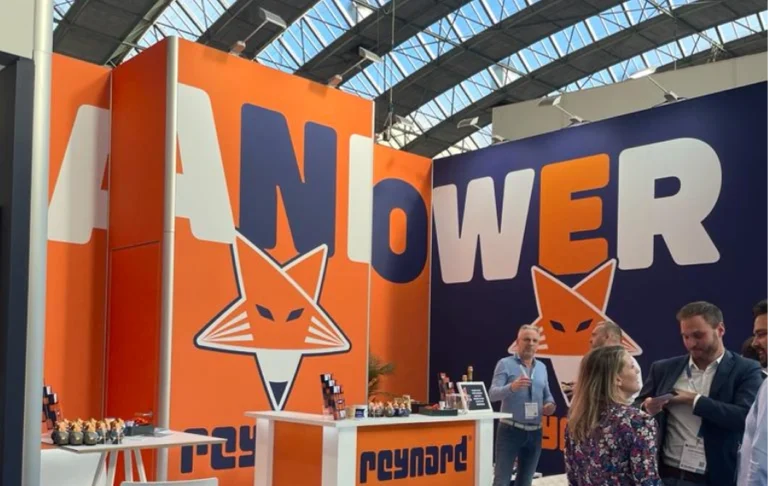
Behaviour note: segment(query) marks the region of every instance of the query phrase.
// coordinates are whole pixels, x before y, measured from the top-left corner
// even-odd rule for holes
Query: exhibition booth
[[[595,323],[606,319],[623,323],[626,347],[645,368],[654,360],[681,353],[674,317],[681,303],[710,298],[733,320],[748,322],[751,305],[767,293],[760,269],[766,268],[766,131],[764,82],[435,160],[375,144],[373,102],[200,44],[169,37],[111,70],[55,54],[52,58],[47,280],[42,408],[43,476],[68,484],[119,484],[123,480],[178,480],[218,478],[220,484],[349,486],[397,481],[411,485],[489,485],[492,477],[494,423],[512,416],[495,412],[487,391],[497,360],[515,351],[518,326],[532,323],[543,330],[539,356],[546,362],[558,412],[543,419],[543,451],[538,470],[547,475],[563,474],[562,449],[569,401],[559,384],[572,381]],[[734,332],[725,342],[733,348],[744,333]]]
[[[484,385],[461,401],[458,386],[446,377],[442,411],[427,407],[427,389],[431,160],[374,144],[372,102],[194,43],[170,38],[111,70],[54,54],[52,64],[51,181],[43,442],[66,463],[87,459],[93,480],[117,485],[122,480],[218,478],[221,484],[370,484],[411,476],[431,485],[453,477],[457,484],[485,484],[492,471],[493,421],[505,415],[493,413]],[[74,338],[89,343],[89,352],[74,360],[60,341]],[[370,378],[394,362],[396,375]]]

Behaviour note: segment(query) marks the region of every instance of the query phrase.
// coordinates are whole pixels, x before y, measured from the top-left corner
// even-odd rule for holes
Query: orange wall
[[[165,99],[166,43],[161,43],[115,69],[113,77],[111,192],[109,220],[110,280],[108,315],[106,414],[131,418],[133,413],[147,411],[137,406],[153,405],[158,371],[157,343],[160,317],[159,296],[147,291],[146,286],[159,288],[161,256],[159,250],[162,238]],[[150,375],[140,374],[135,365],[139,361],[144,362]],[[125,387],[126,382],[136,386]]]
[[[69,418],[111,415],[129,418],[136,412],[156,410],[159,334],[165,128],[165,89],[167,42],[160,43],[112,71],[55,55],[51,139],[51,197],[80,105],[111,108],[110,161],[98,190],[109,189],[108,230],[95,228],[87,244],[51,241],[49,249],[48,305],[46,339],[46,381],[61,395],[63,412]],[[318,374],[333,371],[346,389],[348,404],[365,402],[365,378],[367,294],[370,285],[370,352],[396,365],[396,375],[384,379],[381,390],[426,399],[429,273],[429,257],[415,279],[405,283],[391,283],[365,264],[350,261],[346,256],[350,135],[372,137],[371,102],[190,43],[180,42],[180,82],[205,91],[210,98],[235,225],[240,218],[240,119],[243,102],[281,112],[286,118],[299,165],[304,163],[304,123],[313,122],[332,127],[337,133],[336,254],[329,260],[320,303],[353,342],[351,353],[303,359],[286,410],[317,411],[319,403]],[[231,272],[230,246],[196,239],[185,216],[177,218],[172,379],[172,428],[205,427],[210,434],[217,426],[249,426],[241,412],[268,408],[255,361],[245,356],[214,352],[194,346],[195,337],[233,289],[231,278],[213,286],[210,272],[225,261]],[[428,215],[431,209],[431,160],[374,144],[374,183],[396,178],[415,188]],[[277,246],[267,251],[279,263],[297,255],[283,204],[278,202]],[[407,212],[393,209],[389,219],[389,248],[396,254],[415,243],[406,237]],[[212,472],[206,465],[210,457],[194,457],[195,474],[179,475],[179,451],[172,451],[168,475],[189,478]],[[295,467],[289,462],[276,465],[276,484],[290,483]],[[229,472],[216,469],[215,475],[238,480],[252,477],[252,466]],[[301,441],[309,449],[317,449],[319,434]],[[277,434],[288,440],[297,434],[287,429]],[[184,175],[184,162],[179,151],[178,172]],[[154,468],[151,459],[144,458],[148,472]],[[72,348],[80,350],[73,360]],[[241,448],[242,438],[234,438]]]
[[[343,387],[348,404],[366,402],[368,264],[352,261],[347,257],[350,137],[372,135],[372,102],[194,43],[179,41],[179,50],[180,120],[179,136],[180,160],[175,241],[174,316],[172,374],[171,426],[177,430],[198,429],[224,436],[254,424],[242,414],[248,410],[270,410],[277,406],[268,399],[265,383],[270,381],[269,365],[287,371],[287,395],[283,410],[321,413],[322,401],[319,375],[332,372]],[[293,259],[313,252],[309,249],[298,251],[292,228],[311,221],[313,207],[301,214],[287,214],[283,187],[257,185],[264,172],[258,172],[249,179],[242,174],[243,166],[259,167],[266,172],[293,165],[303,177],[318,172],[307,163],[321,164],[313,152],[319,148],[307,144],[309,123],[333,133],[335,158],[323,159],[335,173],[334,192],[322,202],[329,204],[336,219],[330,235],[335,248],[322,272],[312,261],[297,273],[280,268]],[[194,232],[195,219],[203,225],[205,214],[189,215],[181,204],[184,192],[198,194],[209,211],[216,205],[215,178],[197,180],[191,175],[212,160],[199,160],[182,131],[188,127],[201,134],[212,116],[226,185],[225,194],[237,233],[234,243],[207,241]],[[193,457],[193,472],[184,472],[181,463],[182,450],[171,450],[169,457],[169,479],[218,476],[223,485],[244,484],[253,480],[253,466],[244,465],[241,440],[231,434],[223,455],[232,459],[230,468],[217,469],[215,453]],[[299,434],[293,426],[276,428],[276,443],[285,442],[313,463],[309,466],[284,461],[275,465],[274,484],[294,484],[297,472],[304,471],[303,484],[320,484],[305,468],[319,469],[321,436],[319,427]],[[318,327],[341,329],[351,345],[347,350],[307,355],[312,316],[323,321]],[[275,235],[274,247],[261,248],[243,228],[252,220],[264,221],[275,218],[275,228],[264,222],[252,232]],[[252,202],[245,210],[241,205],[254,191],[266,191],[278,202],[274,210]],[[279,119],[275,124],[249,122],[248,114],[267,112]],[[286,134],[290,135],[290,147],[272,146],[272,141]],[[304,309],[295,322],[285,320],[291,309]],[[256,312],[258,305],[272,310],[273,319]],[[249,141],[258,141],[258,150],[247,150]],[[222,330],[220,340],[206,330]],[[285,155],[291,148],[295,155],[295,162]],[[303,287],[304,295],[296,292],[294,283]],[[315,281],[322,290],[314,297]]]
[[[105,413],[109,416],[131,419],[137,412],[157,411],[156,402],[159,371],[160,290],[163,228],[163,172],[164,164],[166,95],[165,90],[167,45],[164,40],[114,70],[112,90],[112,155],[110,167],[109,250],[109,286]],[[154,473],[154,454],[146,451],[144,461],[149,476]]]
[[[62,231],[51,231],[48,246],[44,380],[59,395],[62,413],[69,417],[98,417],[102,412],[105,308],[106,290],[106,260],[107,228],[93,228],[86,240],[62,236]],[[52,72],[49,201],[53,199],[54,190],[87,194],[86,202],[95,206],[102,203],[96,201],[98,192],[106,188],[106,177],[88,180],[82,176],[84,163],[104,164],[105,160],[88,157],[99,143],[108,146],[108,141],[97,140],[99,131],[92,128],[73,133],[77,119],[82,129],[89,108],[110,109],[110,70],[55,54],[52,58]],[[54,223],[66,232],[81,215],[74,211],[64,211],[67,215]],[[61,170],[68,149],[71,153],[67,163],[72,165],[72,173]],[[57,199],[57,204],[68,202]],[[104,201],[101,210],[107,209]]]
[[[109,244],[110,250],[130,247],[160,240],[163,232],[163,205],[166,95],[165,91],[167,42],[163,41],[114,69],[112,91],[112,163],[110,169],[111,191],[109,219],[110,227]]]
[[[395,364],[395,374],[383,379],[379,390],[399,395],[410,394],[414,399],[427,400],[429,289],[429,254],[419,276],[407,283],[393,283],[385,279],[375,271],[371,272],[370,352],[385,361]],[[375,144],[374,155],[374,184],[389,178],[399,179],[408,183],[420,194],[427,211],[428,221],[431,213],[431,159]],[[403,210],[395,210],[390,216],[390,248],[397,253],[402,253],[407,244],[416,244],[406,240],[406,227],[407,219]],[[426,244],[430,241],[431,228],[428,228]]]

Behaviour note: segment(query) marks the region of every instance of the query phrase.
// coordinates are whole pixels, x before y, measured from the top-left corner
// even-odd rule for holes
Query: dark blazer
[[[700,397],[693,411],[694,415],[701,417],[707,467],[706,475],[708,484],[720,486],[735,486],[738,453],[744,430],[746,417],[764,378],[759,363],[745,358],[726,350],[724,355],[716,371],[708,397]],[[645,398],[660,396],[673,390],[675,384],[689,362],[689,355],[657,361],[652,364],[643,387],[635,403],[639,406]],[[658,448],[660,455],[659,464],[662,464],[663,451],[668,413],[665,409],[656,416],[659,426],[660,439]]]

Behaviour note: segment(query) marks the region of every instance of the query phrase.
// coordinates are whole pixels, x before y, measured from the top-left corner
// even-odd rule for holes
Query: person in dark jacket
[[[736,486],[737,457],[747,414],[754,401],[763,379],[759,363],[742,357],[725,349],[722,338],[725,332],[722,311],[716,306],[707,302],[695,302],[686,305],[677,314],[684,345],[688,351],[687,355],[658,361],[652,364],[643,387],[636,402],[641,408],[657,418],[660,432],[660,451],[659,472],[666,486],[687,486],[701,484],[716,486]]]

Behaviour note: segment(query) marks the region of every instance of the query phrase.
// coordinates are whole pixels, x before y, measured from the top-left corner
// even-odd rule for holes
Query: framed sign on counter
[[[459,382],[457,384],[458,390],[461,395],[465,410],[469,413],[476,413],[493,411],[487,390],[484,382]]]

